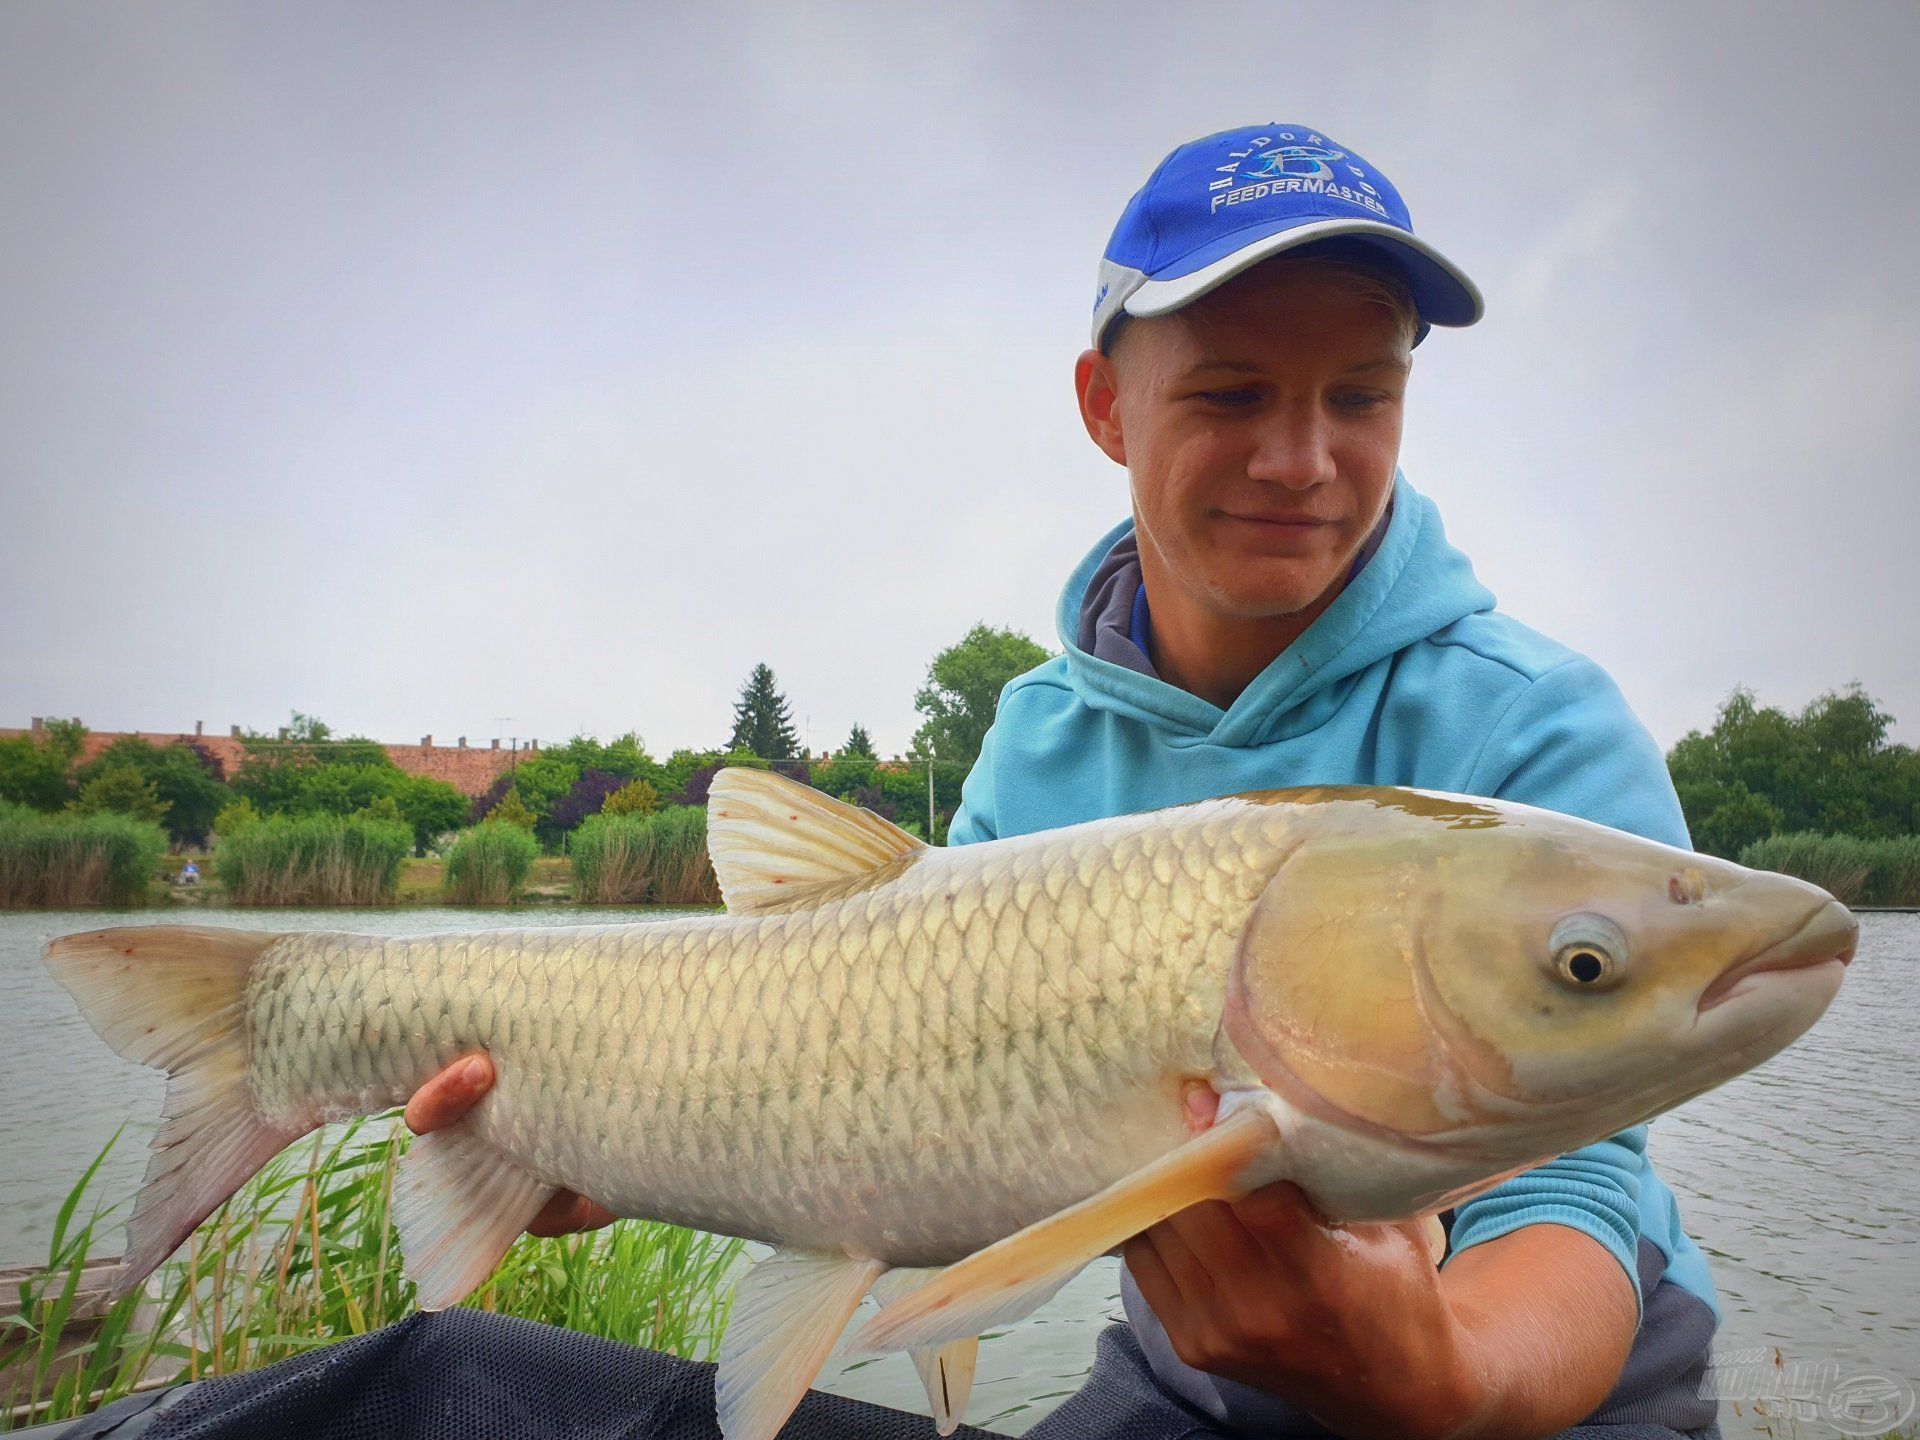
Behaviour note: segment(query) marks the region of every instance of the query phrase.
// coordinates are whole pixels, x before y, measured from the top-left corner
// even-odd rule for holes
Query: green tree
[[[230,835],[258,821],[261,817],[249,799],[241,798],[225,806],[215,818],[212,829],[216,836]]]
[[[72,799],[73,789],[67,773],[69,761],[61,749],[29,734],[0,739],[0,801],[23,805],[42,812],[58,811]]]
[[[842,758],[861,757],[871,761],[878,759],[868,730],[862,724],[854,723],[841,750]]]
[[[728,744],[729,751],[746,750],[764,759],[778,760],[795,758],[798,751],[798,739],[793,730],[788,702],[778,689],[774,674],[765,663],[756,665],[743,685],[734,712],[733,728]]]
[[[60,761],[64,768],[71,768],[77,761],[83,749],[88,729],[79,719],[62,719],[54,718],[44,721],[44,732],[47,746]]]
[[[1857,684],[1819,696],[1796,715],[1758,704],[1752,692],[1740,687],[1723,703],[1710,730],[1689,732],[1668,754],[1668,766],[1697,848],[1734,859],[1746,845],[1780,833],[1813,832],[1882,840],[1920,831],[1920,755],[1908,746],[1887,742],[1894,720]]]
[[[233,800],[233,791],[217,776],[218,761],[188,742],[157,746],[138,736],[125,736],[75,771],[75,781],[82,787],[112,769],[131,769],[150,785],[166,807],[164,823],[174,844],[205,844],[212,832],[216,816]]]
[[[574,765],[578,775],[593,770],[604,771],[630,781],[644,779],[657,786],[661,765],[652,758],[636,733],[628,732],[604,744],[589,737],[577,736],[563,745],[538,751],[540,757],[560,760]]]
[[[424,855],[437,839],[464,826],[472,806],[470,798],[450,784],[429,777],[406,776],[392,795],[402,820],[413,830],[415,855]]]
[[[154,786],[131,766],[118,766],[101,772],[82,786],[71,808],[80,814],[120,813],[135,819],[158,823],[164,820],[169,806],[158,794]]]
[[[1048,653],[1023,633],[976,624],[961,641],[937,654],[929,666],[926,684],[916,694],[915,707],[927,718],[914,735],[912,754],[969,768],[977,758],[985,735],[993,721],[1000,693],[1008,682],[1049,659]]]

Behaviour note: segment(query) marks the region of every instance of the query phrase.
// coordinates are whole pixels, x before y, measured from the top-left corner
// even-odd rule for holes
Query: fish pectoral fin
[[[944,1436],[954,1433],[962,1422],[974,1380],[979,1344],[978,1336],[914,1349],[909,1354],[924,1386],[937,1433]],[[898,1268],[888,1271],[872,1288],[872,1297],[885,1307],[944,1274],[944,1266],[924,1269]]]
[[[415,1138],[400,1163],[394,1184],[393,1218],[401,1243],[405,1274],[416,1283],[418,1306],[427,1311],[449,1308],[469,1295],[494,1272],[505,1252],[557,1190],[508,1160],[463,1124]]]
[[[1279,1131],[1262,1109],[1248,1107],[1189,1140],[1171,1152],[1085,1200],[976,1252],[884,1309],[856,1335],[855,1349],[864,1354],[935,1346],[973,1336],[1024,1317],[1050,1297],[1091,1260],[1193,1203],[1243,1194],[1242,1176],[1275,1146]]]
[[[803,1397],[868,1289],[887,1267],[880,1261],[792,1251],[777,1251],[751,1268],[738,1284],[718,1359],[714,1393],[719,1427],[726,1440],[772,1440]]]
[[[750,768],[735,767],[722,770],[713,778],[708,801],[708,851],[728,912],[746,914],[805,905],[810,891],[834,889],[873,874],[905,856],[927,848],[924,843],[879,816],[781,776]]]

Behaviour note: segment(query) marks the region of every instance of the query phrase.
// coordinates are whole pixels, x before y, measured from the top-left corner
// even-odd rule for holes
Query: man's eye
[[[1385,404],[1387,397],[1376,392],[1340,392],[1331,397],[1334,407],[1353,413],[1364,413]]]
[[[1245,408],[1258,402],[1258,393],[1251,389],[1242,388],[1201,392],[1196,397],[1205,403],[1221,408],[1236,409]]]

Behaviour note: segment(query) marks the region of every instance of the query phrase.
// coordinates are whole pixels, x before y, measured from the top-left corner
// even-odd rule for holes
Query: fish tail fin
[[[168,1073],[165,1105],[146,1174],[129,1222],[124,1267],[113,1288],[116,1297],[136,1287],[211,1213],[286,1145],[313,1127],[268,1119],[255,1108],[249,1088],[244,996],[253,962],[281,935],[210,927],[161,926],[111,929],[63,937],[47,945],[44,960],[100,1037],[121,1056]]]

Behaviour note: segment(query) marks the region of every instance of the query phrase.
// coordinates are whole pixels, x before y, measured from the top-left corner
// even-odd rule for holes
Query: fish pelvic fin
[[[715,1385],[716,1415],[724,1440],[773,1440],[815,1379],[853,1313],[873,1283],[887,1268],[881,1261],[792,1251],[777,1251],[753,1267],[738,1284],[719,1354]]]
[[[254,1107],[249,1087],[245,994],[251,967],[281,934],[210,927],[161,926],[116,928],[63,937],[48,944],[43,960],[99,1036],[121,1056],[168,1074],[164,1110],[129,1223],[124,1266],[112,1289],[116,1297],[136,1288],[209,1215],[284,1147],[316,1125],[267,1118]]]
[[[721,770],[712,780],[708,808],[708,851],[728,910],[735,914],[764,913],[801,907],[880,878],[892,866],[927,849],[925,844],[879,816],[772,773],[742,766]]]
[[[975,1377],[979,1345],[977,1336],[913,1349],[909,1354],[925,1388],[936,1431],[941,1436],[953,1434],[962,1422]],[[884,1274],[871,1290],[872,1297],[884,1306],[935,1280],[945,1269],[937,1268],[896,1268]]]
[[[1203,1200],[1238,1197],[1249,1188],[1243,1181],[1278,1143],[1278,1129],[1262,1108],[1248,1106],[1161,1157],[1083,1201],[1004,1238],[951,1266],[938,1278],[887,1306],[856,1335],[854,1349],[863,1354],[944,1345],[1023,1318],[1047,1300],[1090,1261],[1174,1213]]]
[[[510,1162],[463,1123],[413,1139],[395,1176],[393,1214],[407,1276],[415,1282],[419,1307],[428,1311],[447,1309],[467,1297],[493,1273],[504,1254],[557,1189]]]

